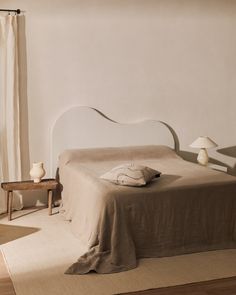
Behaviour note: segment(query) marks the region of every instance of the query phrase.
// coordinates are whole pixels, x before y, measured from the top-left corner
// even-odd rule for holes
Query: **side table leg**
[[[9,191],[6,192],[7,202],[7,214],[9,211]]]
[[[13,195],[13,191],[7,191],[7,196],[8,200],[7,204],[8,202],[8,220],[11,221],[12,219],[12,207]]]
[[[52,215],[52,206],[53,192],[52,190],[48,190],[48,201],[49,215]]]

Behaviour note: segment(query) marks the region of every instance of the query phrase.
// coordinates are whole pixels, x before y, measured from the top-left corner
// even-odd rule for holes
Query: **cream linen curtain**
[[[0,181],[12,181],[21,179],[21,166],[20,147],[19,102],[19,88],[18,65],[18,44],[17,36],[18,32],[17,19],[17,15],[8,15],[6,16],[0,16]],[[2,189],[0,189],[0,213],[6,212],[6,198]],[[22,209],[22,197],[18,194],[14,194],[13,208],[18,209]]]

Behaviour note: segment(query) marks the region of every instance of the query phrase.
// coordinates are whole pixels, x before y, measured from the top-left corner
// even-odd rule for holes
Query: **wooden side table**
[[[7,182],[1,183],[1,188],[7,192],[7,204],[8,220],[10,221],[12,218],[12,211],[13,191],[16,190],[47,190],[48,201],[49,215],[52,215],[52,210],[53,192],[57,187],[58,186],[58,182],[54,179],[43,179],[42,181],[38,183],[34,183],[33,180],[22,181],[12,182]]]

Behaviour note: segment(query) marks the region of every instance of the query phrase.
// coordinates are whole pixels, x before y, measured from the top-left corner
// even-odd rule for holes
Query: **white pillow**
[[[99,177],[103,179],[119,185],[130,186],[143,186],[150,182],[153,178],[158,177],[162,174],[158,171],[151,168],[140,165],[136,165],[132,163],[128,163],[128,164],[119,165],[101,176]]]

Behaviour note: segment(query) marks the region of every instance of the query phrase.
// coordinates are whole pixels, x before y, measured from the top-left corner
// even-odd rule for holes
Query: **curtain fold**
[[[0,182],[21,180],[21,167],[20,144],[20,125],[19,102],[19,84],[18,61],[18,32],[17,15],[9,15],[0,17]],[[21,194],[14,194],[13,209],[20,209],[23,207]],[[2,189],[0,191],[0,213],[6,212],[6,198]]]

